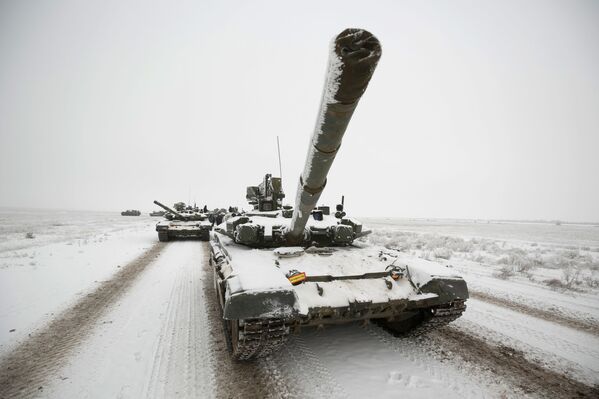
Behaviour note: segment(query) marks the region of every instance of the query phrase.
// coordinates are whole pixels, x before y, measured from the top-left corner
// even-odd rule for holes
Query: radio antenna
[[[282,182],[283,178],[282,174],[281,159],[280,149],[279,140],[279,136],[277,136],[277,146],[278,154],[279,166],[281,182]]]

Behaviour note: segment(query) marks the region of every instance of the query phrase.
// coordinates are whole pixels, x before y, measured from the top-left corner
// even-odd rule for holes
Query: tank
[[[154,217],[163,217],[166,213],[166,211],[153,211],[149,213],[149,216]]]
[[[176,239],[189,239],[196,238],[204,241],[208,241],[210,237],[210,232],[212,228],[212,224],[209,220],[208,216],[195,207],[182,207],[181,211],[175,210],[155,200],[154,203],[162,208],[166,211],[164,215],[165,219],[156,224],[156,229],[159,240],[164,242]]]
[[[417,335],[451,322],[462,314],[468,294],[466,283],[449,268],[393,250],[370,244],[364,238],[369,232],[359,221],[346,215],[343,200],[331,211],[330,206],[316,206],[327,182],[327,176],[339,149],[348,124],[381,56],[380,42],[369,32],[359,29],[346,29],[333,39],[321,104],[293,207],[282,205],[284,195],[281,179],[267,174],[259,185],[247,187],[246,197],[253,209],[243,213],[229,213],[215,229],[210,243],[215,285],[232,354],[237,360],[247,360],[267,355],[285,343],[290,330],[297,331],[304,327],[372,320],[399,335]]]
[[[140,216],[141,214],[142,213],[138,210],[127,210],[122,212],[121,211],[121,216]]]

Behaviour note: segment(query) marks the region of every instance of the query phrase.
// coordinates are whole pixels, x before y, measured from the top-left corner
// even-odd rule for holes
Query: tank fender
[[[419,289],[423,293],[431,293],[439,295],[438,301],[441,303],[447,303],[459,300],[465,300],[469,297],[467,285],[466,281],[461,278],[441,277],[434,277]]]
[[[272,290],[248,290],[235,292],[231,290],[230,279],[227,279],[226,288],[224,312],[224,318],[230,320],[234,320],[254,318],[282,318],[286,319],[293,318],[297,315],[298,311],[297,306],[297,298],[294,291],[290,289]]]

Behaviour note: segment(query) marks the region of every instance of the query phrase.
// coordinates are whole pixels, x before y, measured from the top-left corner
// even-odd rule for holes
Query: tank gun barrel
[[[380,44],[377,38],[369,32],[361,29],[346,29],[334,38],[331,45],[328,68],[319,112],[314,132],[312,136],[303,172],[300,177],[293,216],[287,236],[290,241],[300,241],[307,222],[326,184],[328,174],[336,155],[349,122],[360,99],[366,89],[382,53]]]
[[[183,219],[187,218],[186,217],[175,210],[172,209],[156,200],[154,200],[153,203],[159,206],[168,212],[169,212]]]

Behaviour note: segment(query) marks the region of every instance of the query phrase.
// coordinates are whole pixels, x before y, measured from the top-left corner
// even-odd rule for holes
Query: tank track
[[[267,356],[282,346],[286,341],[289,334],[289,326],[285,325],[284,320],[280,319],[251,319],[249,320],[240,321],[239,334],[237,345],[234,355],[238,360],[247,360]]]
[[[414,337],[422,335],[447,325],[453,321],[459,318],[466,309],[465,301],[456,301],[448,305],[431,309],[431,312],[427,319],[410,331],[402,335],[404,337]]]

